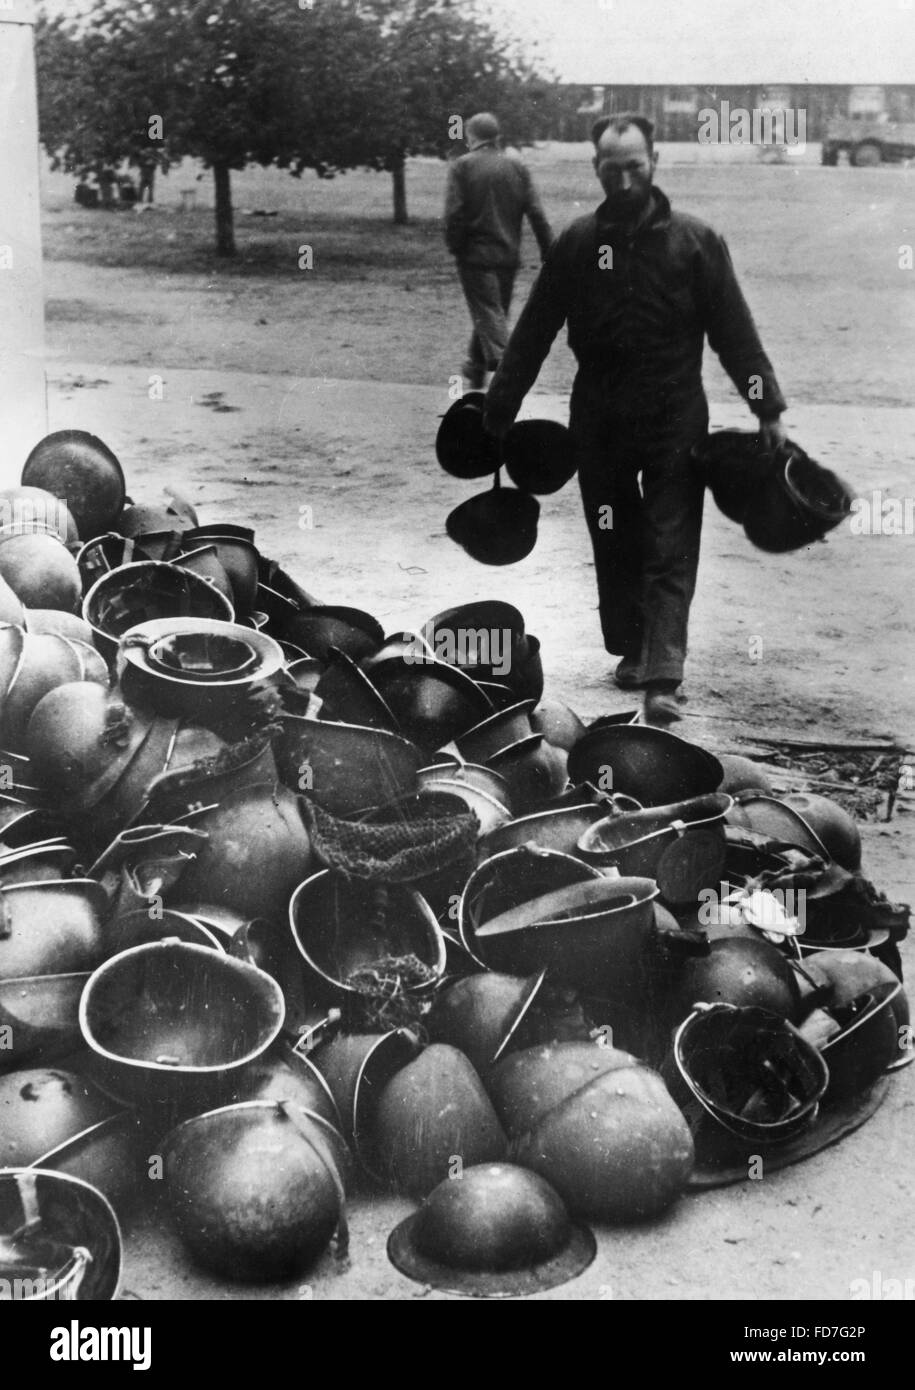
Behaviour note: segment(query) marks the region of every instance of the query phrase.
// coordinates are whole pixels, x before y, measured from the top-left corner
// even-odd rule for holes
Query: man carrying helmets
[[[519,263],[523,218],[527,216],[544,259],[554,237],[527,168],[517,156],[506,154],[500,147],[500,129],[495,115],[480,112],[466,122],[468,153],[451,162],[448,172],[444,220],[446,245],[457,261],[457,268],[474,327],[463,371],[470,390],[483,388],[486,373],[496,369],[508,339],[507,316]]]
[[[564,321],[579,365],[572,392],[570,422],[585,513],[594,551],[602,629],[606,650],[621,657],[614,678],[622,689],[644,689],[644,720],[664,725],[680,717],[676,693],[683,676],[689,610],[698,566],[704,482],[691,460],[691,450],[707,433],[708,409],[700,375],[705,336],[756,417],[766,446],[772,449],[786,440],[778,417],[787,407],[738,284],[724,238],[693,216],[676,212],[652,181],[657,161],[651,121],[638,113],[601,117],[592,130],[595,170],[606,196],[595,212],[567,226],[551,249],[508,344],[485,401],[484,426],[497,438],[505,435]]]

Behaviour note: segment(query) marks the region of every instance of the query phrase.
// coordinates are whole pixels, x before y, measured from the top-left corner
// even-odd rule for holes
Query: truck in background
[[[915,122],[895,122],[885,117],[873,118],[837,117],[828,121],[821,147],[821,165],[837,166],[841,153],[847,153],[850,164],[856,167],[875,167],[883,163],[901,163],[915,158]]]

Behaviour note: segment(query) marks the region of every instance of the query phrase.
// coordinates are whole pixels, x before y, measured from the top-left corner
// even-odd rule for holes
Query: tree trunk
[[[394,158],[391,166],[393,185],[393,220],[396,225],[406,225],[408,221],[405,174],[405,153],[401,150]]]
[[[215,189],[215,210],[217,251],[220,256],[234,256],[236,252],[234,232],[234,218],[231,195],[230,168],[226,163],[217,163],[213,166]]]

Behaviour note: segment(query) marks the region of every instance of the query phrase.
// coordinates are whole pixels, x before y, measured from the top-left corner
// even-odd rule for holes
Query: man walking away
[[[470,390],[483,388],[486,372],[496,370],[508,340],[507,317],[518,267],[523,219],[527,216],[544,260],[554,237],[527,167],[517,156],[509,157],[500,147],[500,128],[495,115],[480,112],[467,120],[466,140],[469,152],[452,162],[448,171],[445,210],[445,238],[448,249],[456,257],[458,273],[474,327],[463,372]]]
[[[785,441],[780,420],[786,404],[738,283],[724,238],[695,217],[674,211],[654,182],[653,123],[639,113],[602,118],[593,128],[594,168],[606,196],[602,205],[564,230],[549,254],[512,335],[486,399],[483,425],[498,438],[506,433],[564,321],[578,365],[570,407],[570,425],[584,509],[594,553],[601,624],[606,651],[620,656],[614,679],[622,689],[644,688],[643,719],[657,725],[680,718],[676,693],[683,676],[689,612],[697,575],[704,486],[692,465],[691,450],[706,434],[709,414],[700,374],[705,336],[758,421],[760,434],[769,449]]]

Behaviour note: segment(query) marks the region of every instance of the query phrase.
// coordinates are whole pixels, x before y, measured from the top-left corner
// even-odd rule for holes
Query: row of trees
[[[98,0],[80,20],[41,17],[36,32],[40,137],[56,168],[83,175],[126,160],[136,164],[153,155],[161,167],[184,157],[196,157],[214,172],[217,251],[226,256],[235,252],[230,173],[252,163],[278,166],[299,177],[306,168],[325,178],[358,166],[390,172],[393,180],[394,222],[407,222],[405,162],[412,154],[447,156],[461,132],[460,120],[481,109],[497,109],[507,135],[522,143],[545,129],[555,97],[552,81],[536,72],[514,43],[493,31],[472,0],[175,0]]]

